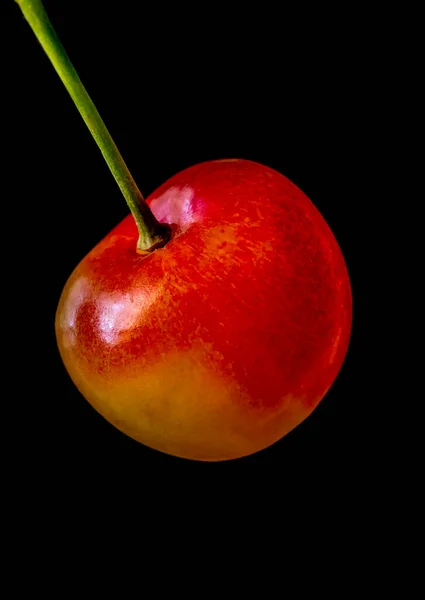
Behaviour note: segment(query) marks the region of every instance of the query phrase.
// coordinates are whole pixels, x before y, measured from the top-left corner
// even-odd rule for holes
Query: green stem
[[[149,251],[164,245],[169,240],[171,230],[169,225],[158,222],[145,201],[97,110],[80,79],[55,32],[40,0],[15,0],[19,5],[25,17],[69,93],[103,155],[113,175],[121,190],[135,220],[139,231],[139,238],[136,249],[142,252]]]

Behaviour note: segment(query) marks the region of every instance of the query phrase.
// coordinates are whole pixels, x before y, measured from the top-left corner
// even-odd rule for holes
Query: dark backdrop
[[[45,0],[45,6],[62,41],[145,197],[175,172],[201,161],[235,156],[261,162],[283,173],[308,195],[330,225],[344,253],[352,282],[354,305],[353,333],[348,355],[336,382],[311,417],[278,443],[254,456],[226,463],[211,464],[195,463],[160,454],[125,437],[95,412],[74,387],[61,362],[54,337],[54,314],[62,288],[75,265],[127,212],[126,204],[84,123],[16,5],[9,18],[15,42],[13,57],[14,142],[9,150],[15,168],[14,185],[26,202],[19,204],[20,269],[24,274],[19,301],[25,316],[21,325],[31,350],[25,347],[23,360],[30,362],[31,376],[19,374],[21,395],[30,401],[34,414],[31,452],[43,449],[43,468],[73,470],[128,465],[137,471],[153,465],[166,465],[177,469],[230,470],[253,465],[274,465],[282,473],[291,465],[300,470],[312,465],[318,472],[337,477],[367,464],[368,410],[375,400],[367,366],[368,338],[364,316],[369,297],[365,270],[371,197],[367,195],[368,159],[375,140],[369,126],[375,109],[369,86],[373,76],[360,52],[355,23],[338,14],[315,13],[300,4],[302,15],[270,8],[210,4],[173,8],[161,4],[157,10],[126,0],[118,3]],[[366,25],[361,27],[363,50],[369,35]]]

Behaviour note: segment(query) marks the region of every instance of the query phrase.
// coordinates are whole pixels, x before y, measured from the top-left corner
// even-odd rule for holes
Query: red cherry
[[[350,337],[352,310],[350,283],[342,253],[328,225],[309,199],[287,178],[266,166],[244,160],[206,162],[190,168],[171,178],[146,200],[157,220],[172,225],[172,239],[163,247],[143,256],[135,251],[139,232],[130,214],[84,258],[72,274],[63,291],[56,317],[57,340],[63,361],[76,386],[98,412],[127,435],[151,447],[176,456],[209,461],[224,460],[251,454],[277,441],[307,417],[330,388],[344,360]]]

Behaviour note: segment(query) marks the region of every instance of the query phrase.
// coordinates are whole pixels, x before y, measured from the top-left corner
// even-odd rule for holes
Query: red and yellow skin
[[[349,342],[352,314],[350,282],[342,253],[329,227],[309,199],[284,176],[267,167],[245,160],[229,160],[203,163],[183,171],[165,183],[146,200],[159,221],[172,224],[173,236],[166,246],[143,256],[136,252],[138,230],[130,214],[83,259],[72,274],[63,291],[56,314],[56,335],[62,359],[77,388],[99,413],[125,434],[154,449],[184,458],[211,461],[225,460],[245,456],[271,445],[293,429],[311,413],[329,389],[341,368]]]

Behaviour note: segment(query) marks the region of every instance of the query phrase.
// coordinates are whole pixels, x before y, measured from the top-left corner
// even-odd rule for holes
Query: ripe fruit
[[[194,166],[174,176],[145,201],[63,48],[39,0],[16,0],[87,124],[126,199],[131,213],[82,260],[66,283],[55,317],[57,341],[64,364],[79,390],[102,415],[127,435],[155,449],[182,457],[208,461],[227,460],[256,452],[281,438],[310,414],[334,381],[346,354],[351,328],[351,288],[344,260],[333,233],[308,198],[282,175],[262,165],[246,160],[213,161]]]
[[[59,304],[56,320],[57,338],[63,361],[75,384],[97,411],[127,435],[153,448],[178,456],[203,460],[222,460],[250,454],[275,442],[308,416],[331,386],[342,364],[348,345],[351,322],[351,297],[349,280],[344,260],[334,236],[316,208],[300,190],[279,173],[252,161],[239,160],[202,163],[174,176],[146,200],[158,220],[173,225],[173,238],[163,247],[143,256],[135,252],[138,232],[131,215],[118,225],[78,266],[67,283]]]

